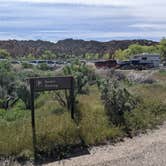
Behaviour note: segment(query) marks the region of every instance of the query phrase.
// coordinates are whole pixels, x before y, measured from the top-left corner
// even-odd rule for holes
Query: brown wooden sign
[[[39,92],[45,91],[56,90],[70,89],[72,87],[73,77],[48,77],[44,78],[31,78],[34,82],[34,91]]]
[[[30,84],[31,96],[31,117],[32,121],[31,122],[32,126],[33,142],[34,150],[34,154],[35,160],[37,159],[37,155],[36,140],[36,135],[35,118],[35,113],[34,100],[35,92],[51,91],[54,90],[69,90],[70,94],[70,102],[71,118],[74,119],[74,78],[70,76],[66,77],[48,77],[32,78],[28,79]]]

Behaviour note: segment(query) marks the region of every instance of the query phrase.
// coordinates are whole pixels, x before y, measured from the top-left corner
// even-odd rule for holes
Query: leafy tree
[[[51,69],[51,67],[45,63],[43,63],[37,66],[37,68],[41,70],[46,71]]]
[[[4,49],[0,49],[0,58],[2,58],[6,59],[10,58],[10,54]]]
[[[79,61],[80,60],[75,60],[69,65],[65,66],[63,70],[63,74],[67,76],[70,75],[74,77],[75,81],[75,100],[78,94],[87,93],[88,89],[87,87],[90,80],[94,79],[92,72],[94,72],[89,68],[88,68],[86,64]],[[54,98],[58,100],[58,101],[61,105],[66,107],[69,108],[70,98],[68,97],[70,97],[67,91],[66,90],[63,94],[62,91],[58,91],[54,93]]]
[[[99,59],[100,56],[99,53],[97,53],[94,55],[94,59]]]
[[[86,53],[84,56],[84,58],[88,60],[95,59],[95,58],[98,59],[99,55],[100,54],[96,54],[96,55],[92,53]]]
[[[133,44],[131,45],[130,45],[128,49],[127,48],[126,53],[130,56],[137,54],[145,52],[144,51],[144,50],[143,46],[142,46],[138,44]]]
[[[127,60],[127,56],[126,56],[124,51],[120,49],[116,51],[114,55],[114,58],[120,60]]]
[[[108,53],[107,53],[103,55],[103,59],[109,59],[110,58],[110,54]]]
[[[160,53],[160,51],[158,45],[154,46],[141,46],[144,48],[144,52],[151,53]]]
[[[160,52],[163,59],[166,59],[166,39],[164,38],[160,41],[159,48]]]
[[[14,72],[12,70],[11,64],[9,62],[5,61],[1,62],[0,63],[0,93],[1,107],[6,108],[8,107],[8,102],[14,98],[15,94],[15,82],[16,78]]]
[[[90,70],[85,63],[80,62],[79,60],[75,60],[75,61],[70,64],[72,65],[65,66],[63,70],[65,76],[66,75],[70,75],[74,76],[75,80],[75,85],[76,93],[80,94],[83,93],[83,89],[88,83],[89,75],[91,71]]]
[[[48,60],[52,60],[57,58],[57,55],[56,54],[51,52],[52,51],[47,50],[45,51],[44,52],[41,56],[41,59]]]
[[[20,99],[25,103],[26,109],[30,109],[31,104],[30,101],[30,90],[26,83],[22,82],[18,82],[20,83],[17,83],[17,87],[16,90],[18,98]]]
[[[21,63],[23,68],[26,69],[31,68],[31,70],[34,66],[31,64],[27,62],[23,62]]]
[[[158,53],[160,52],[159,47],[160,46],[144,46],[137,44],[132,44],[134,45],[130,45],[127,49],[123,50],[120,49],[115,52],[114,57],[119,60],[125,60],[129,59],[133,56],[137,54],[144,53]]]
[[[36,57],[32,54],[28,54],[26,58],[26,60],[34,60],[35,58]]]

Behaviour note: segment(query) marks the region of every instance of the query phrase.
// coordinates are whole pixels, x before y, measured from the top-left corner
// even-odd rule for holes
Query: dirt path
[[[87,155],[69,159],[64,160],[60,162],[56,162],[45,165],[46,166],[166,166],[166,123],[163,125],[157,130],[152,131],[148,132],[148,134],[135,137],[132,139],[125,139],[124,142],[117,143],[115,146],[111,145],[102,146],[98,147],[93,147],[93,148],[89,150],[91,155]]]

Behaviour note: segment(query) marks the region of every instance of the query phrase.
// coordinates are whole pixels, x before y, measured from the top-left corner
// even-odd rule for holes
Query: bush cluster
[[[39,94],[36,94],[35,107],[38,155],[42,158],[45,156],[59,155],[59,158],[66,155],[71,147],[82,144],[89,145],[96,145],[110,141],[114,141],[127,135],[134,135],[149,128],[154,128],[156,125],[161,124],[166,117],[166,101],[165,84],[161,83],[143,84],[136,84],[126,85],[124,82],[124,77],[116,75],[114,78],[102,79],[100,76],[96,77],[94,70],[77,60],[65,67],[61,73],[61,75],[73,75],[75,79],[75,120],[72,120],[68,107],[68,103],[69,97],[67,91],[55,92],[47,92]],[[30,109],[30,100],[29,102],[30,95],[29,88],[25,81],[27,77],[33,77],[46,75],[50,75],[50,71],[44,71],[37,69],[24,69],[18,73],[15,73],[11,65],[6,62],[0,63],[0,156],[9,156],[22,157],[28,159],[33,157],[32,135]],[[6,111],[6,102],[11,99],[8,103],[8,108]]]

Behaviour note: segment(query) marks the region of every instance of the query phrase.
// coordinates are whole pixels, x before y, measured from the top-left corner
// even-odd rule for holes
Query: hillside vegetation
[[[166,120],[166,72],[165,68],[161,69],[141,71],[128,70],[124,71],[120,70],[97,70],[94,65],[88,65],[76,59],[71,60],[71,63],[58,70],[54,69],[50,69],[45,66],[35,66],[28,64],[10,64],[11,55],[6,51],[1,49],[1,57],[8,59],[0,61],[0,157],[3,158],[13,157],[19,160],[34,160],[32,141],[31,116],[30,107],[30,92],[27,78],[31,77],[50,76],[63,76],[72,75],[75,80],[75,120],[71,119],[69,108],[69,94],[65,91],[59,91],[36,93],[35,98],[36,127],[37,141],[37,155],[39,160],[44,160],[50,157],[60,159],[69,156],[74,148],[96,145],[115,142],[123,139],[123,137],[132,137],[142,132],[146,132],[147,129],[152,129]],[[133,45],[123,52],[134,52],[138,53],[140,49],[147,49],[151,50],[152,47]],[[153,47],[160,52],[161,56],[164,58],[166,54],[164,47],[166,41],[163,39],[159,45]],[[43,57],[46,58],[55,56],[48,51]],[[126,54],[129,56],[133,54]]]
[[[52,53],[54,54],[54,58],[56,58],[56,56],[63,58],[73,57],[100,56],[106,55],[108,54],[109,56],[114,54],[116,50],[122,49],[121,50],[127,49],[129,45],[135,44],[139,44],[145,46],[153,46],[158,44],[157,42],[145,40],[132,40],[112,41],[107,42],[89,41],[68,39],[67,39],[66,40],[58,41],[57,43],[53,43],[51,42],[38,40],[36,41],[20,41],[14,40],[4,41],[0,41],[0,49],[3,49],[10,53],[11,56],[16,58],[25,56],[32,55],[38,58],[48,50]]]

